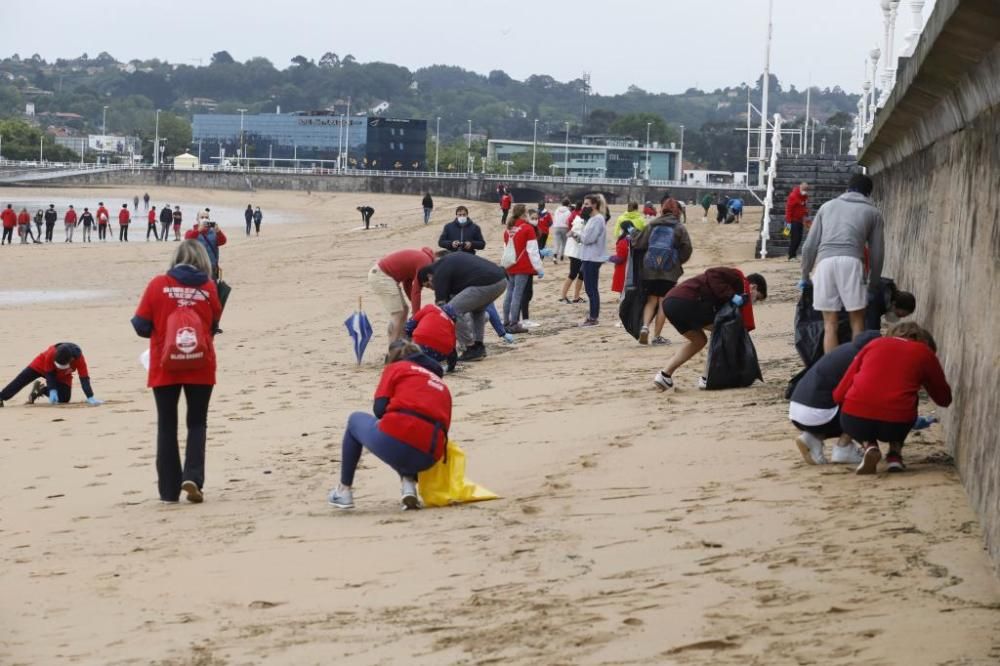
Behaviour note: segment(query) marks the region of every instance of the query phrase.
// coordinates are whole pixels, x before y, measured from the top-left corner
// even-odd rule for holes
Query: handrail
[[[770,233],[770,212],[773,205],[774,185],[778,156],[781,150],[781,134],[780,130],[782,119],[780,114],[774,113],[774,130],[772,138],[772,148],[769,168],[767,172],[767,187],[765,196],[761,232],[761,244],[760,259],[767,259],[767,243]]]

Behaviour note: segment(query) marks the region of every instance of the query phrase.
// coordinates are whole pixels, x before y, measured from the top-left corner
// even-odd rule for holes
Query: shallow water
[[[0,307],[6,306],[78,301],[99,300],[111,297],[115,292],[111,290],[0,290]]]

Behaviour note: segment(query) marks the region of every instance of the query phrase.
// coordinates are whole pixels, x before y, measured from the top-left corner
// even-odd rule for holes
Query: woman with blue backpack
[[[634,268],[640,271],[643,291],[646,295],[642,328],[639,335],[639,343],[645,345],[650,343],[650,327],[653,326],[654,336],[651,344],[660,345],[669,343],[662,335],[666,319],[662,307],[663,298],[676,285],[683,273],[683,266],[691,257],[693,248],[690,236],[684,224],[680,222],[681,213],[679,203],[667,194],[661,202],[661,215],[646,226],[633,243],[635,261]]]

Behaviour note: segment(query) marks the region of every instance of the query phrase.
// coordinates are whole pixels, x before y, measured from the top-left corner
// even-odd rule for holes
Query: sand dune
[[[0,381],[6,382],[47,344],[73,339],[85,350],[102,408],[23,406],[24,393],[0,411],[0,627],[0,664],[325,664],[342,657],[352,664],[984,664],[1000,662],[1000,588],[982,549],[979,530],[936,427],[912,438],[906,474],[859,479],[843,466],[807,467],[794,449],[782,392],[798,364],[790,342],[796,274],[791,263],[750,261],[759,211],[750,211],[743,226],[689,225],[696,248],[688,273],[723,262],[758,270],[769,278],[771,298],[757,310],[756,342],[766,382],[741,391],[697,392],[698,363],[681,370],[676,394],[658,395],[649,382],[671,348],[640,348],[614,323],[609,268],[603,270],[607,300],[599,329],[576,329],[586,307],[556,304],[564,267],[550,268],[536,287],[531,317],[542,325],[510,348],[488,335],[490,358],[447,379],[456,399],[452,435],[467,450],[470,476],[505,498],[484,504],[400,514],[394,473],[366,456],[356,482],[357,511],[337,514],[324,503],[338,468],[341,430],[349,412],[368,409],[380,368],[386,318],[366,289],[365,272],[385,251],[433,244],[456,201],[438,199],[433,224],[423,227],[419,197],[164,190],[151,195],[238,211],[250,200],[289,223],[264,227],[262,239],[246,239],[234,229],[222,256],[225,277],[235,287],[219,341],[220,374],[210,416],[205,505],[166,506],[157,501],[155,482],[155,409],[137,358],[144,346],[127,323],[147,279],[165,269],[171,244],[0,248],[1,290],[102,290],[96,300],[0,303]],[[342,322],[361,294],[377,333],[363,366],[356,367]],[[498,217],[489,205],[471,204],[496,259],[500,253]],[[58,196],[98,201],[132,194],[109,188],[98,192],[57,190]],[[371,202],[384,229],[357,231],[361,202]],[[0,194],[44,200],[49,191],[5,190]]]

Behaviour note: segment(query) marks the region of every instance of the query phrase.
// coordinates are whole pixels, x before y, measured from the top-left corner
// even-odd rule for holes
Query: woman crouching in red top
[[[215,283],[210,279],[211,265],[206,249],[198,241],[186,240],[179,245],[167,273],[153,278],[146,288],[132,321],[138,336],[150,339],[148,385],[153,391],[158,416],[157,437],[157,469],[160,500],[166,502],[177,502],[183,489],[189,502],[203,502],[204,467],[208,406],[216,379],[216,361],[213,340],[222,311]],[[178,402],[182,390],[187,402],[187,441],[184,465],[182,470],[178,446]]]
[[[841,406],[841,424],[843,431],[865,447],[862,461],[856,470],[856,474],[874,474],[881,457],[878,441],[888,442],[887,472],[900,472],[905,469],[900,452],[917,416],[918,392],[923,386],[935,403],[942,407],[948,407],[952,400],[951,390],[936,355],[936,342],[927,330],[912,322],[904,322],[891,327],[885,337],[872,341],[859,352],[833,393],[833,400]]]
[[[402,509],[410,510],[419,508],[416,485],[418,473],[430,468],[445,454],[451,417],[452,403],[450,392],[441,379],[443,372],[439,363],[422,352],[414,343],[398,340],[390,345],[385,367],[374,397],[374,416],[364,412],[355,412],[349,417],[342,442],[342,461],[340,484],[329,493],[328,503],[339,509],[354,509],[352,486],[363,448],[367,449],[400,474],[402,485]]]

